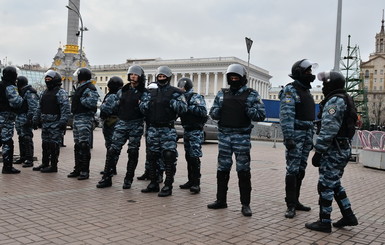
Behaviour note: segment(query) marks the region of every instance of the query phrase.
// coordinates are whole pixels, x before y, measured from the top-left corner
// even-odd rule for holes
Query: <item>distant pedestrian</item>
[[[61,87],[62,83],[62,78],[60,74],[53,70],[48,70],[45,75],[46,90],[42,93],[36,113],[33,117],[33,126],[36,130],[38,126],[42,128],[41,132],[42,142],[42,163],[38,166],[33,168],[33,171],[39,171],[43,173],[50,173],[58,171],[58,160],[60,152],[60,146],[62,142],[62,136],[67,124],[70,113],[70,108],[68,95],[66,91]]]
[[[300,203],[299,200],[301,186],[304,178],[309,154],[313,146],[313,142],[314,128],[313,123],[315,119],[315,102],[310,92],[311,84],[315,79],[315,75],[312,74],[312,69],[318,68],[318,64],[312,62],[306,59],[302,59],[293,64],[290,76],[294,81],[286,85],[279,93],[280,105],[280,122],[284,139],[286,163],[285,189],[286,195],[285,200],[287,208],[285,214],[285,218],[293,218],[296,214],[296,210],[306,211],[310,211],[311,208]]]
[[[78,68],[74,74],[74,78],[77,82],[77,87],[73,96],[72,99],[71,111],[73,115],[73,127],[74,147],[75,163],[74,170],[66,177],[72,178],[76,178],[79,180],[84,180],[89,178],[91,154],[92,137],[94,122],[94,116],[97,110],[97,103],[99,95],[94,85],[91,80],[92,76],[92,72],[87,68]]]
[[[2,174],[17,174],[21,171],[13,167],[14,142],[13,139],[16,115],[17,108],[20,108],[23,102],[22,97],[18,94],[16,84],[16,80],[18,75],[17,68],[13,66],[6,66],[2,72],[2,79],[0,83],[0,130],[1,130],[0,134],[2,146],[2,153],[3,163]]]
[[[207,112],[205,100],[203,96],[197,93],[193,92],[193,83],[191,79],[186,77],[184,77],[178,80],[178,87],[183,91],[186,98],[188,108],[187,112],[180,115],[182,125],[184,129],[184,133],[183,137],[184,141],[185,157],[187,164],[188,181],[186,183],[179,186],[182,189],[189,189],[193,193],[199,193],[200,191],[201,164],[200,157],[202,157],[202,144],[204,140],[204,134],[203,129],[204,125],[207,120]]]
[[[18,135],[20,158],[15,163],[23,164],[22,167],[32,167],[33,165],[34,149],[33,136],[33,130],[32,119],[38,107],[39,99],[37,92],[29,83],[28,85],[28,79],[24,76],[17,76],[17,85],[20,96],[23,98],[23,103],[21,107],[17,112],[15,127]]]
[[[232,158],[234,153],[236,162],[236,169],[238,176],[238,182],[242,207],[241,211],[244,216],[252,216],[252,212],[250,206],[251,193],[250,152],[251,146],[250,137],[253,126],[251,121],[263,121],[265,118],[265,108],[260,96],[256,90],[247,87],[247,73],[245,67],[239,64],[232,64],[227,68],[226,75],[227,81],[230,87],[221,89],[216,96],[213,105],[210,110],[210,116],[215,120],[219,120],[218,125],[218,147],[217,190],[216,201],[206,206],[210,209],[220,209],[227,208],[227,196],[228,184],[230,177],[230,172],[233,162]]]
[[[140,104],[140,108],[146,117],[146,123],[148,123],[147,139],[147,143],[149,147],[147,156],[150,166],[150,171],[149,175],[151,181],[147,188],[142,190],[143,193],[158,192],[158,197],[164,197],[172,195],[173,184],[176,168],[175,164],[177,159],[177,136],[174,124],[179,114],[182,114],[187,111],[187,106],[185,98],[181,90],[170,85],[172,76],[172,72],[170,68],[166,66],[160,66],[157,70],[156,78],[158,86],[158,89],[152,89],[148,95],[144,97]],[[157,169],[160,157],[162,159],[165,166],[166,177],[163,187],[159,193],[159,185],[156,174]]]
[[[352,210],[350,201],[344,189],[341,184],[341,179],[348,162],[351,155],[351,141],[355,133],[355,128],[357,120],[357,114],[353,99],[349,96],[345,90],[345,77],[339,72],[332,71],[328,72],[322,72],[318,74],[318,79],[324,82],[322,90],[325,98],[320,104],[320,112],[319,117],[321,120],[321,125],[319,134],[316,140],[315,149],[315,153],[312,159],[312,163],[315,167],[319,167],[319,179],[318,183],[319,203],[320,208],[319,213],[319,220],[312,223],[306,223],[305,227],[309,229],[329,233],[331,232],[331,221],[332,203],[334,198],[338,205],[343,217],[332,225],[337,228],[348,226],[354,226],[358,225],[358,221]]]

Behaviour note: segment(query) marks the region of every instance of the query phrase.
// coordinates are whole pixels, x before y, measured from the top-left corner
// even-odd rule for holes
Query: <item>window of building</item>
[[[379,90],[382,91],[382,86],[381,87],[380,85]]]
[[[376,90],[376,86],[373,86],[373,90]]]
[[[106,75],[105,80],[106,81],[108,81],[108,77]]]
[[[383,75],[383,70],[381,68],[380,73],[380,75]]]
[[[374,70],[374,75],[377,75],[377,70]]]
[[[276,95],[273,95],[273,99],[275,100],[276,99]]]
[[[321,94],[320,99],[323,100],[324,98],[323,94],[322,96]]]
[[[374,77],[374,83],[378,82],[377,81],[376,77],[375,79]]]
[[[316,95],[316,100],[318,100],[318,95]]]
[[[272,95],[269,95],[269,98],[272,99]]]
[[[97,82],[97,77],[95,77],[95,81]]]
[[[365,78],[368,78],[369,76],[369,70],[366,70],[365,73]]]

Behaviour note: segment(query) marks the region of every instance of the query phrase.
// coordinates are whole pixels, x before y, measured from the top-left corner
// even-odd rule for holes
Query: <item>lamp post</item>
[[[249,73],[250,65],[250,50],[253,43],[253,42],[250,38],[246,37],[245,38],[246,44],[248,55],[248,65],[247,70],[248,76],[248,80],[250,80],[250,71]]]
[[[84,31],[88,31],[87,27],[84,27],[83,25],[83,21],[79,10],[74,4],[72,5],[76,8],[74,9],[67,5],[66,8],[76,13],[78,16],[80,20],[81,27],[80,28],[80,46],[79,53],[80,57],[79,62],[79,67],[82,67],[83,55],[83,33]],[[77,32],[77,36],[79,35]],[[73,2],[71,1],[70,1],[71,3]]]

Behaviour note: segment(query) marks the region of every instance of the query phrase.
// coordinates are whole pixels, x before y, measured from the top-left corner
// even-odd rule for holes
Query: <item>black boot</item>
[[[239,186],[240,194],[240,199],[242,206],[242,214],[245,216],[252,216],[252,212],[249,205],[250,205],[251,193],[251,176],[250,171],[241,171],[239,172],[238,173]]]
[[[148,178],[149,178],[151,182],[150,183],[146,188],[141,190],[142,193],[148,193],[155,192],[159,192],[159,184],[157,181],[156,170],[157,172],[157,160],[159,157],[156,153],[149,151],[147,154],[147,158],[149,162],[150,169],[148,171]]]
[[[301,211],[310,211],[311,209],[310,207],[306,206],[299,202],[300,191],[302,183],[303,178],[304,180],[305,173],[304,171],[300,171],[298,175],[297,174],[296,187],[297,202],[296,207],[295,209]]]
[[[68,178],[77,178],[80,174],[80,146],[79,144],[75,144],[74,147],[74,157],[75,163],[74,170],[67,175]]]
[[[80,152],[81,152],[79,156],[80,158],[80,171],[79,175],[77,179],[80,180],[85,180],[89,178],[89,170],[91,155],[90,150],[90,146],[88,142],[81,142],[80,145]]]
[[[3,163],[2,174],[17,174],[21,171],[13,167],[13,154],[14,150],[13,146],[13,142],[10,142],[9,145],[10,150],[6,153],[3,152],[2,157],[3,155]]]
[[[22,166],[24,168],[31,167],[33,166],[33,162],[34,148],[33,141],[31,136],[26,136],[22,138],[24,138],[25,156],[25,160]]]
[[[50,152],[51,150],[50,158],[50,162],[51,162],[50,166],[41,169],[42,174],[43,173],[50,173],[57,172],[58,170],[57,165],[60,152],[60,145],[55,143],[56,142],[50,142]]]
[[[286,175],[285,180],[285,186],[286,196],[285,200],[287,205],[287,209],[285,213],[285,217],[288,218],[292,218],[296,215],[297,197],[297,189],[296,180],[297,180],[295,175]]]
[[[19,152],[20,154],[19,159],[14,162],[14,164],[23,164],[25,161],[26,160],[25,155],[25,142],[24,138],[19,136],[18,138],[19,148]]]
[[[139,153],[138,149],[129,149],[128,153],[128,157],[129,159],[127,165],[127,170],[126,175],[124,180],[123,189],[130,189],[132,184],[135,173],[135,170],[137,166],[138,162]]]
[[[217,171],[217,193],[216,195],[217,199],[216,201],[206,206],[210,209],[220,209],[227,208],[227,196],[228,184],[230,176],[230,172],[228,171]]]
[[[318,221],[310,223],[307,223],[306,222],[305,227],[312,230],[317,231],[328,233],[331,233],[331,223],[323,222],[322,223],[319,219]]]
[[[116,151],[115,151],[117,155],[113,156],[114,158],[115,159],[111,162],[115,163],[110,166],[111,170],[110,174],[117,175],[117,171],[116,168],[119,158],[120,152]],[[100,171],[100,174],[103,175],[105,174],[105,170],[108,163],[107,158],[108,160],[109,156],[107,156],[109,153],[108,154],[108,150],[107,148],[106,156],[106,157],[105,166],[103,171]]]
[[[42,171],[40,170],[49,166],[50,156],[51,153],[49,152],[51,151],[49,146],[49,142],[43,142],[42,145],[42,162],[39,166],[35,167],[32,168],[33,171]]]
[[[192,166],[192,161],[190,156],[186,154],[185,157],[187,163],[187,167],[188,181],[184,184],[178,186],[182,189],[191,189],[189,188],[193,185],[192,180],[192,171],[193,173]]]
[[[199,157],[195,157],[191,158],[191,167],[192,175],[191,173],[192,181],[192,185],[190,188],[190,192],[194,193],[196,194],[200,192],[200,179],[201,175],[200,170],[200,162],[201,164]]]
[[[146,169],[144,173],[142,175],[137,177],[137,180],[149,180],[149,170]]]
[[[164,186],[158,194],[159,197],[164,197],[172,195],[172,193],[174,178],[176,167],[175,168],[176,157],[176,153],[171,151],[166,151],[162,154],[164,154],[164,160],[165,168],[166,178],[164,182]]]
[[[358,221],[351,208],[352,207],[345,208],[342,202],[342,200],[347,198],[346,192],[344,191],[337,194],[335,194],[334,197],[338,205],[343,216],[341,219],[336,222],[333,223],[333,226],[337,228],[339,228],[347,226],[354,226],[358,225]]]

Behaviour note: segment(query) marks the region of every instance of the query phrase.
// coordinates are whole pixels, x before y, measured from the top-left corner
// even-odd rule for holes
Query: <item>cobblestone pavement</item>
[[[160,198],[156,194],[140,193],[141,189],[146,187],[148,182],[134,180],[132,189],[123,191],[122,187],[127,159],[126,147],[122,152],[118,167],[118,174],[113,179],[113,187],[97,190],[96,185],[100,178],[99,172],[104,168],[105,151],[101,129],[97,128],[94,133],[94,146],[92,154],[90,179],[81,181],[65,177],[73,169],[73,146],[72,131],[68,130],[64,140],[67,147],[61,148],[61,152],[58,173],[45,173],[33,172],[31,168],[27,169],[14,165],[23,171],[17,175],[0,175],[0,244],[93,244],[266,244],[385,244],[385,171],[367,168],[358,163],[350,163],[347,167],[342,181],[352,202],[352,206],[359,220],[359,226],[339,229],[334,228],[331,234],[310,231],[303,227],[306,222],[318,220],[317,189],[318,170],[309,164],[301,195],[301,201],[313,208],[310,212],[298,212],[294,219],[284,219],[285,204],[284,199],[284,178],[285,172],[283,144],[278,142],[275,149],[272,142],[253,141],[252,156],[252,196],[251,207],[253,211],[253,217],[242,217],[236,173],[234,167],[229,184],[228,201],[228,209],[210,210],[205,205],[215,200],[216,188],[216,167],[217,145],[215,141],[203,145],[201,194],[194,195],[177,187],[186,181],[186,167],[182,142],[178,142],[179,158],[172,197]],[[40,130],[35,132],[35,155],[41,160],[41,149]],[[144,168],[144,140],[136,176],[142,175]],[[342,217],[334,201],[332,217],[335,221]],[[18,152],[16,137],[15,153]]]

